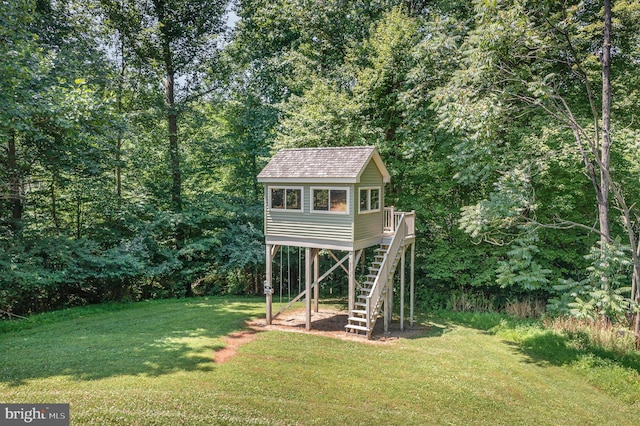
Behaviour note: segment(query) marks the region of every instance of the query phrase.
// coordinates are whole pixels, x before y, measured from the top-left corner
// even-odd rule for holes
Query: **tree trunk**
[[[122,138],[121,133],[119,133],[116,143],[116,194],[119,202],[120,202],[122,195],[121,170],[121,160]]]
[[[600,192],[598,198],[599,224],[601,235],[601,241],[603,245],[611,242],[609,223],[609,203],[610,177],[609,173],[610,157],[610,124],[611,102],[610,64],[611,54],[611,46],[610,42],[611,34],[611,7],[610,0],[604,0],[604,36],[601,61],[602,65],[602,137],[600,153]]]
[[[169,136],[169,145],[172,181],[171,197],[174,210],[178,212],[182,210],[181,183],[181,175],[178,143],[177,128],[177,113],[172,102],[169,106],[168,116]],[[171,87],[170,92],[173,97],[173,76],[167,78],[167,85]]]
[[[638,258],[638,252],[639,250],[635,250],[632,246],[632,250],[635,253],[634,260],[633,278],[634,286],[635,287],[632,291],[632,301],[635,301],[635,306],[638,307],[640,306],[640,289],[638,288],[640,285],[640,262]],[[635,337],[635,348],[640,351],[640,312],[636,312],[635,317],[634,335]],[[640,241],[638,245],[640,249]]]
[[[602,131],[600,151],[600,183],[597,200],[598,200],[599,224],[601,249],[603,250],[602,255],[604,258],[604,247],[612,242],[610,233],[609,220],[609,202],[610,180],[609,170],[610,160],[610,123],[611,101],[610,62],[611,7],[610,0],[604,0],[604,32],[602,52],[601,56],[602,72]],[[604,290],[608,290],[610,282],[607,276],[603,276],[601,280],[601,285]],[[602,316],[605,321],[610,320],[604,312]]]
[[[82,239],[82,230],[83,210],[82,212],[83,204],[83,190],[81,187],[78,191],[76,201],[76,239]]]
[[[182,210],[181,175],[179,150],[178,137],[177,110],[175,102],[175,72],[170,44],[168,35],[164,33],[163,55],[166,75],[165,86],[165,96],[167,107],[167,115],[169,135],[169,145],[170,167],[172,179],[171,194],[171,203],[174,213],[180,213]],[[177,223],[175,233],[175,245],[178,250],[184,245],[185,235],[185,229],[180,219]],[[186,297],[193,296],[192,282],[185,283]],[[164,26],[163,31],[170,30]]]
[[[116,184],[116,194],[119,202],[121,201],[122,193],[121,168],[121,157],[123,134],[123,130],[119,128],[116,143],[116,168],[115,172]],[[122,39],[120,48],[121,52],[121,65],[120,74],[118,78],[118,111],[119,115],[123,115],[123,85],[126,67],[124,57],[124,42]]]
[[[11,208],[11,217],[10,226],[12,231],[16,234],[20,234],[22,227],[22,218],[24,206],[21,194],[21,180],[17,165],[16,135],[14,129],[10,129],[9,131],[7,163],[9,175],[9,186],[10,194],[9,196]]]
[[[181,174],[179,152],[178,137],[177,112],[175,102],[175,96],[174,92],[175,84],[174,80],[175,76],[172,59],[171,50],[168,42],[165,42],[164,53],[165,69],[166,73],[165,90],[165,95],[167,107],[167,115],[169,135],[169,144],[170,166],[172,178],[171,197],[172,206],[175,212],[180,212],[182,208],[181,185]]]
[[[56,177],[55,172],[52,176],[50,188],[51,204],[51,212],[53,224],[57,234],[60,234],[60,225],[57,210],[57,202],[55,189]]]
[[[259,172],[257,164],[257,155],[255,152],[251,154],[251,159],[253,191],[253,198],[256,202],[260,202],[263,198],[262,185],[259,184],[256,177]]]

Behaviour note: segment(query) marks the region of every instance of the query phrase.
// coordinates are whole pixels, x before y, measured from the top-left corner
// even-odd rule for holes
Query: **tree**
[[[36,188],[44,185],[44,181],[55,178],[56,170],[62,169],[73,154],[84,153],[85,161],[90,151],[94,154],[103,149],[100,136],[110,122],[108,94],[103,93],[98,76],[108,74],[108,70],[89,30],[80,36],[74,35],[86,16],[79,13],[72,16],[68,13],[68,2],[53,3],[46,1],[18,1],[4,8],[1,31],[3,57],[8,58],[2,65],[2,85],[4,89],[0,101],[0,133],[6,142],[6,156],[2,159],[6,166],[6,198],[10,205],[10,228],[18,237],[23,228],[24,216],[39,208]],[[54,224],[58,229],[56,205],[52,191],[51,207]],[[99,170],[104,159],[93,157],[95,167]],[[81,167],[80,159],[75,157],[75,165]],[[25,209],[31,202],[31,210]]]
[[[186,102],[198,98],[211,89],[204,87],[203,71],[210,67],[218,49],[219,37],[225,30],[223,19],[227,2],[222,0],[211,1],[165,0],[129,1],[101,0],[101,4],[108,19],[108,23],[119,32],[127,48],[140,64],[162,77],[164,88],[165,108],[168,139],[169,166],[171,171],[171,204],[174,212],[180,212],[183,206],[182,191],[182,176],[178,132],[178,120],[180,110]],[[178,247],[182,242],[183,237],[179,231],[176,236]]]
[[[37,44],[33,33],[29,31],[34,5],[31,1],[18,1],[4,6],[0,12],[0,54],[4,59],[0,65],[0,85],[3,89],[0,94],[0,137],[3,141],[3,154],[2,183],[0,200],[8,206],[10,218],[2,218],[12,233],[20,233],[22,226],[22,218],[24,206],[23,193],[23,174],[19,162],[18,141],[22,132],[30,128],[30,117],[37,108],[34,104],[33,95],[39,88],[37,75],[44,63],[44,56]]]
[[[636,23],[632,18],[638,11],[632,2],[619,1],[614,9],[620,11],[613,38],[608,1],[603,11],[597,2],[559,4],[548,2],[531,3],[517,1],[477,3],[477,27],[468,36],[461,50],[463,65],[446,86],[436,92],[441,123],[465,137],[454,157],[471,168],[461,173],[467,178],[496,182],[492,196],[462,210],[461,226],[472,235],[490,237],[511,230],[516,241],[523,230],[538,231],[544,226],[585,228],[598,234],[602,250],[623,227],[631,238],[634,225],[627,219],[612,226],[609,209],[609,192],[613,191],[617,208],[624,210],[624,197],[637,197],[625,159],[619,155],[627,150],[625,138],[620,137],[618,149],[611,141],[615,126],[621,129],[632,124],[637,108],[629,106],[627,94],[636,91],[637,81],[631,72],[637,62],[637,40],[634,35]],[[595,194],[598,228],[587,225],[592,217],[583,213],[574,220],[563,219],[540,207],[581,188],[568,181],[556,181],[555,185],[564,189],[543,200],[538,190],[549,178],[561,176],[560,164],[586,174]],[[471,163],[492,165],[481,176]],[[614,98],[621,107],[616,109],[611,96],[611,87],[618,88]],[[603,88],[601,97],[593,90],[598,84]],[[532,146],[522,141],[536,141]],[[607,286],[607,278],[603,276],[603,285]],[[614,157],[620,164],[611,163]],[[581,163],[582,170],[574,168]]]
[[[109,138],[114,120],[110,94],[105,88],[110,72],[98,42],[97,33],[86,23],[94,18],[87,14],[83,3],[72,1],[56,2],[42,0],[13,2],[3,6],[0,28],[0,49],[5,60],[0,67],[3,91],[0,95],[0,137],[7,149],[1,155],[0,177],[2,184],[0,251],[0,304],[8,311],[31,312],[76,304],[92,299],[87,294],[87,289],[99,287],[106,282],[117,283],[131,272],[123,267],[121,275],[97,271],[101,264],[118,261],[121,252],[112,248],[118,243],[104,237],[109,233],[101,226],[109,217],[108,205],[109,171],[112,167],[113,153]],[[85,255],[93,261],[83,263],[80,258]]]

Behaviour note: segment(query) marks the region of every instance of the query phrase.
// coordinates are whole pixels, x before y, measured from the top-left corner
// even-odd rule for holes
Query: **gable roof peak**
[[[282,149],[275,154],[267,165],[258,175],[258,182],[298,182],[355,183],[359,182],[362,173],[369,162],[373,159],[385,182],[390,181],[390,176],[381,159],[379,154],[374,146],[354,146],[350,147],[327,147]]]

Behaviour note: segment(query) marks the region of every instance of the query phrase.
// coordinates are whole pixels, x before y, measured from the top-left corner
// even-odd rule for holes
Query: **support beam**
[[[414,320],[414,276],[415,254],[415,242],[411,244],[410,268],[410,325],[413,326]]]
[[[403,331],[404,329],[404,314],[405,292],[405,260],[406,246],[403,246],[402,249],[401,259],[400,280],[401,281],[400,286],[400,330]]]
[[[345,256],[342,260],[339,260],[331,250],[326,250],[331,257],[337,262],[341,265],[338,265],[343,269],[346,274],[349,275],[349,272],[348,267],[346,268],[341,264],[345,261],[343,260],[349,256],[349,255]],[[364,249],[362,249],[355,252],[355,257],[354,264],[358,263],[361,257],[364,261],[364,257],[361,255],[364,253]],[[359,285],[358,281],[354,279],[355,285]],[[355,275],[355,268],[354,270],[354,277]]]
[[[266,272],[265,277],[264,290],[266,298],[266,323],[271,326],[272,322],[272,246],[268,244],[266,246]]]
[[[385,285],[386,287],[386,293],[382,297],[384,298],[383,305],[384,332],[387,333],[389,328],[389,325],[392,319],[392,312],[393,308],[392,306],[393,294],[394,276],[392,275]]]
[[[335,264],[327,271],[315,281],[312,283],[312,287],[317,286],[321,282],[343,263],[348,259],[348,255],[340,259],[339,263]],[[302,298],[306,296],[306,290],[302,290],[301,292],[286,305],[279,310],[273,317],[274,319],[283,312],[289,308],[296,302]]]
[[[307,247],[305,249],[305,286],[306,295],[305,299],[306,303],[306,315],[305,328],[308,332],[311,328],[311,289],[312,273],[311,269],[312,263],[312,257],[311,248]]]
[[[355,305],[355,287],[356,283],[355,276],[355,272],[357,260],[355,258],[355,251],[349,251],[348,256],[349,261],[348,266],[348,303],[349,317],[353,316],[353,312]]]
[[[387,292],[387,299],[389,308],[388,313],[388,320],[389,324],[392,320],[393,304],[393,294],[394,280],[395,276],[392,276],[390,281],[389,279],[389,286]],[[385,330],[386,333],[389,330]]]
[[[286,311],[289,308],[295,303],[299,301],[301,298],[306,296],[306,290],[305,290],[300,293],[294,298],[290,301],[289,300],[288,304],[283,307],[274,315],[273,316],[274,319],[279,316],[282,312]]]
[[[389,301],[389,293],[388,284],[386,284],[387,286],[387,292],[384,296],[383,309],[384,331],[386,333],[388,332],[389,322],[390,315],[389,314],[390,309],[391,309]]]
[[[319,312],[319,287],[320,289],[319,280],[319,249],[314,249],[313,260],[314,265],[313,282],[315,283],[314,288],[314,310],[316,313]]]

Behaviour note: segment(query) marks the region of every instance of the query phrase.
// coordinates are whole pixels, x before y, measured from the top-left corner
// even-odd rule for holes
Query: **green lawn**
[[[255,340],[240,347],[238,355],[225,364],[213,363],[214,352],[223,346],[223,336],[243,328],[244,320],[263,315],[264,304],[261,299],[212,298],[157,301],[76,309],[44,315],[29,321],[0,326],[0,402],[41,403],[70,403],[72,424],[156,425],[267,424],[356,425],[360,424],[429,425],[636,425],[640,424],[640,395],[637,364],[588,365],[588,358],[556,341],[541,345],[548,353],[534,346],[546,333],[525,331],[503,324],[493,331],[465,320],[426,318],[432,330],[418,338],[397,340],[383,346],[306,334],[269,331],[259,332]],[[591,373],[603,369],[629,384],[623,391]],[[554,356],[553,345],[558,345],[559,356]]]

